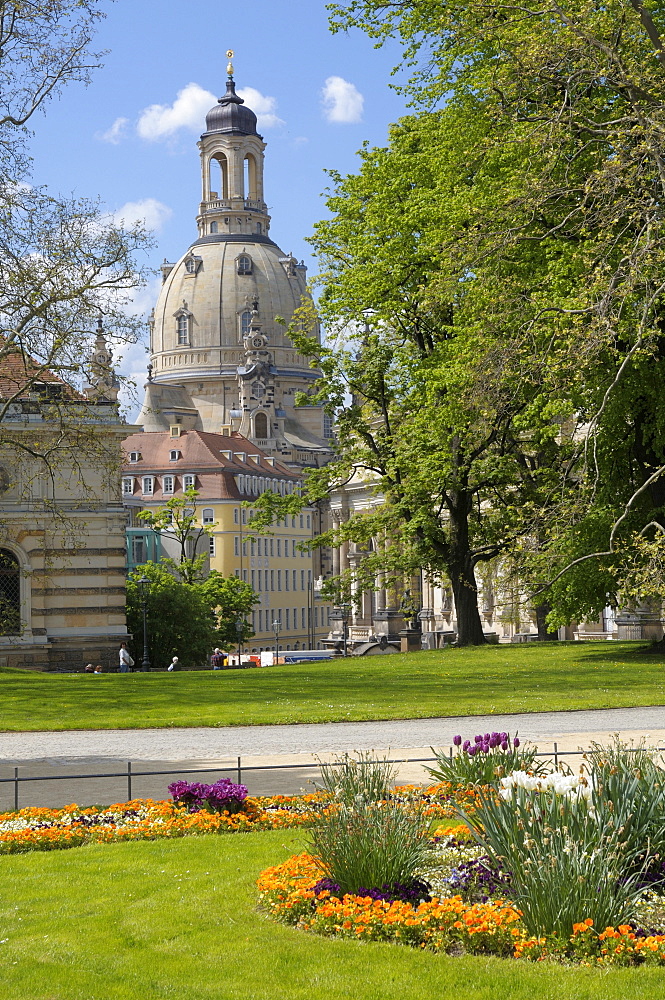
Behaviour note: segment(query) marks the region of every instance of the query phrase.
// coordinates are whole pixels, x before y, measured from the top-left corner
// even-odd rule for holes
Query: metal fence
[[[134,778],[165,775],[174,776],[186,774],[222,774],[231,772],[235,774],[238,785],[242,782],[243,773],[297,769],[319,769],[320,765],[319,761],[310,763],[251,764],[243,766],[241,756],[237,756],[236,763],[224,767],[153,770],[147,771],[135,770],[132,762],[128,760],[126,770],[93,774],[80,774],[28,776],[19,775],[20,766],[14,766],[14,777],[0,778],[0,784],[14,783],[14,810],[19,811],[19,790],[21,783],[39,781],[65,781],[107,778],[127,778],[127,799],[132,800],[132,783]],[[562,758],[574,756],[583,756],[588,750],[564,751],[558,749],[558,745],[555,741],[551,752],[540,752],[536,756],[552,760],[556,770]],[[386,762],[396,764],[429,763],[436,760],[436,757],[430,756],[423,758],[387,758]],[[647,748],[638,747],[633,749],[640,751],[653,750],[657,752],[665,752],[665,747]],[[449,752],[452,760],[453,752],[452,746]]]

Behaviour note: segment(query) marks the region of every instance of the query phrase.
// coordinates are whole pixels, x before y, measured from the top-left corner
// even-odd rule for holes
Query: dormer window
[[[178,461],[180,457],[180,452],[177,450],[171,450],[170,453],[170,460],[171,462]]]
[[[122,481],[122,489],[123,495],[132,495],[134,491],[134,478],[130,477],[125,477]]]
[[[237,273],[240,275],[247,275],[252,273],[252,259],[247,255],[241,255],[236,259]]]
[[[133,451],[135,452],[130,452],[129,457],[129,459],[130,463],[134,463],[139,462],[141,458],[141,454],[139,452]]]
[[[196,475],[183,475],[183,490],[194,489],[196,485]]]
[[[189,254],[185,260],[185,270],[187,275],[196,275],[202,264],[202,258],[198,257],[193,254]]]

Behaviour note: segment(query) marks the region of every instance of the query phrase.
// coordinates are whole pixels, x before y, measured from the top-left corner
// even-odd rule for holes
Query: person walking
[[[134,660],[129,653],[126,643],[122,641],[119,652],[119,672],[124,672],[122,673],[130,672],[134,664]]]
[[[227,661],[227,652],[221,650],[217,647],[211,657],[211,663],[213,670],[219,670],[225,668]]]

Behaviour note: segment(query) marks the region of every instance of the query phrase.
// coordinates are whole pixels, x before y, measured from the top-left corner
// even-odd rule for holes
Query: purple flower
[[[480,744],[480,748],[482,752],[487,754],[490,750],[490,744],[486,742],[482,742],[484,743]]]
[[[498,734],[492,734],[492,735],[489,742],[489,747],[493,749],[497,747],[499,743],[499,739]]]
[[[480,735],[476,735],[474,738],[474,740],[476,744],[482,743],[483,739],[484,738]]]
[[[520,742],[519,738],[515,737],[513,741],[513,745],[516,749],[517,748],[520,746]]]
[[[471,745],[469,740],[468,739],[464,741],[463,746],[463,750],[466,751],[467,751],[470,746]]]
[[[470,745],[467,751],[468,754],[473,757],[478,751],[480,747],[479,746],[478,744],[473,744],[475,745]]]
[[[455,735],[453,738],[453,744],[458,747],[462,744],[462,739],[461,735]]]
[[[507,741],[503,740],[501,743],[501,748],[503,751],[507,751],[509,749],[509,745]]]
[[[490,733],[485,733],[484,736],[483,741],[485,742],[489,742],[491,735]]]
[[[508,741],[509,739],[509,734],[503,731],[500,735],[502,741]]]

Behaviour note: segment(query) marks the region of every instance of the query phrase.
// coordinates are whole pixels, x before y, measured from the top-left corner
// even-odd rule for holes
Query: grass
[[[495,646],[358,658],[330,662],[276,666],[265,669],[120,675],[48,674],[13,671],[0,672],[1,728],[7,731],[249,725],[456,716],[656,705],[665,704],[665,676],[661,656],[648,653],[641,643],[546,643],[529,646]]]
[[[260,870],[301,849],[302,840],[288,830],[256,834],[88,847],[65,851],[2,858],[0,865],[0,996],[19,1000],[215,1000],[346,1000],[362,996],[363,1000],[429,1000],[433,998],[475,1000],[506,996],[514,1000],[650,1000],[663,994],[663,969],[597,970],[478,957],[451,958],[384,944],[336,941],[310,935],[273,922],[256,912],[255,878]]]

